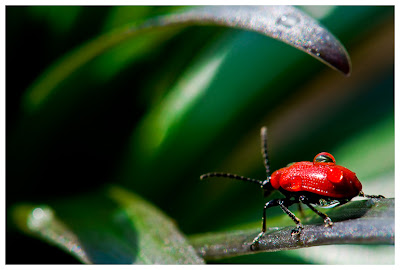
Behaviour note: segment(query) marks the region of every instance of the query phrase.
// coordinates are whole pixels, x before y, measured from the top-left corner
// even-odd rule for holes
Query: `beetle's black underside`
[[[300,202],[300,197],[303,196],[307,199],[307,202],[313,204],[321,206],[326,206],[333,203],[336,205],[341,205],[347,203],[353,198],[349,198],[343,199],[330,197],[317,194],[305,191],[297,192],[289,192],[281,188],[278,190],[288,199],[294,203]]]

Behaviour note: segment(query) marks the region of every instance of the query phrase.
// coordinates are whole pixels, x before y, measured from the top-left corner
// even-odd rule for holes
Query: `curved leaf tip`
[[[44,205],[37,206],[27,205],[18,205],[12,210],[13,218],[20,230],[26,233],[39,238],[64,250],[82,262],[87,263],[91,263],[90,259],[83,248],[81,243],[76,234],[74,234],[66,224],[56,217],[54,211],[51,207]]]
[[[335,69],[345,74],[350,74],[351,68],[350,59],[343,45],[327,30],[311,17],[291,6],[204,6],[191,8],[178,13],[157,17],[140,24],[136,23],[111,31],[92,40],[59,60],[39,77],[26,92],[24,98],[24,106],[27,113],[36,111],[58,86],[62,82],[78,69],[96,57],[119,44],[137,35],[159,29],[171,29],[177,26],[202,25],[216,25],[232,27],[250,31],[254,31],[284,42],[307,53]]]
[[[294,7],[290,6],[208,6],[197,8],[182,14],[178,18],[182,17],[188,20],[198,21],[204,23],[214,23],[256,32],[263,34],[286,43],[309,54],[322,62],[343,73],[348,76],[351,71],[351,63],[350,58],[345,48],[336,37],[311,17]]]

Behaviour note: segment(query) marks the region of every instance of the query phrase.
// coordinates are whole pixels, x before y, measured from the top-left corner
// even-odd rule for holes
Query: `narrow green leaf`
[[[161,211],[138,196],[119,188],[111,188],[110,197],[122,207],[130,219],[132,220],[139,235],[138,245],[139,251],[139,258],[144,262],[154,264],[202,264],[203,260],[197,256],[193,248],[187,244],[185,239],[176,227],[175,223],[166,216]]]
[[[354,201],[342,206],[325,211],[335,223],[332,227],[326,228],[319,217],[314,218],[307,222],[310,225],[305,225],[300,236],[291,237],[291,231],[295,226],[285,227],[277,227],[269,228],[267,234],[262,237],[256,251],[249,249],[253,239],[259,233],[259,229],[253,229],[195,235],[190,238],[193,245],[205,260],[212,260],[259,252],[266,252],[295,249],[314,246],[338,244],[394,244],[394,199],[372,199],[368,200]]]
[[[316,21],[296,8],[289,6],[207,6],[192,8],[175,14],[162,16],[140,23],[131,24],[114,30],[98,37],[87,43],[61,59],[48,69],[27,91],[24,98],[24,106],[27,112],[35,112],[55,88],[65,79],[79,68],[104,52],[128,39],[150,31],[193,25],[218,25],[231,27],[258,32],[284,42],[309,54],[332,67],[346,74],[350,74],[350,61],[346,51],[339,41]]]
[[[50,206],[18,205],[13,211],[14,220],[20,229],[25,232],[59,247],[77,258],[84,263],[119,264],[200,264],[204,263],[177,228],[173,221],[158,209],[138,196],[121,188],[111,187],[103,194],[88,195],[63,201]]]

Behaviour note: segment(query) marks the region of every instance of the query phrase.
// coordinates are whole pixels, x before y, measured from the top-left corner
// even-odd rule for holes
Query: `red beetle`
[[[249,178],[228,173],[222,173],[214,172],[201,175],[199,179],[204,179],[210,177],[222,177],[231,178],[256,183],[260,185],[264,192],[264,196],[268,196],[273,190],[279,190],[286,198],[274,199],[266,203],[263,211],[262,228],[261,232],[253,241],[252,246],[258,243],[260,238],[266,233],[266,209],[274,206],[278,206],[296,223],[297,228],[292,231],[292,235],[299,235],[303,227],[301,221],[287,208],[295,203],[302,203],[307,205],[310,209],[323,218],[326,227],[334,225],[332,221],[326,214],[319,211],[313,206],[328,207],[333,207],[347,202],[356,196],[360,196],[370,198],[385,198],[381,195],[365,195],[362,191],[362,186],[355,173],[342,166],[336,165],[336,161],[332,155],[326,152],[322,152],[315,156],[313,162],[304,161],[292,163],[285,167],[276,171],[270,175],[267,147],[267,131],[266,127],[261,127],[261,145],[263,158],[267,176],[266,180],[261,180]]]

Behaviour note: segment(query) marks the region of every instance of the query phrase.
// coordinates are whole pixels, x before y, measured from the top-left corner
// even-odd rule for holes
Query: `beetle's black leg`
[[[291,201],[288,199],[273,199],[265,204],[263,211],[262,226],[262,230],[258,235],[258,236],[254,238],[253,242],[250,248],[253,250],[253,247],[257,245],[261,237],[265,234],[266,230],[266,209],[271,207],[274,206],[280,206],[281,209],[296,223],[297,227],[296,229],[292,230],[292,235],[296,235],[300,233],[303,228],[303,226],[301,223],[300,219],[299,219],[287,208],[291,205],[297,201]]]
[[[284,212],[296,223],[297,227],[296,229],[292,230],[292,232],[290,233],[293,235],[291,236],[300,234],[300,233],[303,228],[303,226],[301,222],[287,207],[294,203],[294,201],[288,201],[280,200],[279,203],[279,205]],[[287,203],[288,202],[290,203]]]
[[[268,202],[264,205],[262,221],[262,229],[260,233],[255,237],[251,246],[251,249],[253,249],[252,247],[257,244],[258,244],[260,238],[265,234],[266,230],[266,212],[267,208],[269,208],[273,206],[277,206],[280,205],[281,199],[274,199]]]
[[[307,205],[308,207],[322,218],[324,219],[325,227],[332,226],[333,224],[332,220],[326,214],[321,212],[308,203],[307,198],[303,195],[299,197],[299,200],[303,203]]]
[[[359,196],[369,198],[386,198],[382,195],[367,195],[363,193],[365,192],[361,191],[360,190]]]

